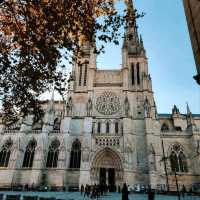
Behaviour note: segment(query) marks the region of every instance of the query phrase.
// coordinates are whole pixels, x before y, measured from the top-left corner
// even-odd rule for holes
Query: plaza
[[[154,95],[145,44],[140,34],[135,16],[135,8],[133,0],[127,1],[128,15],[121,48],[121,63],[118,69],[106,67],[102,69],[98,68],[97,56],[95,48],[95,41],[84,41],[74,63],[68,80],[64,99],[60,101],[54,100],[54,89],[50,101],[40,101],[44,116],[37,117],[32,111],[25,116],[19,115],[14,123],[7,122],[0,116],[0,188],[16,188],[20,187],[24,189],[46,187],[58,191],[72,191],[71,188],[80,188],[81,186],[92,185],[108,186],[109,191],[115,191],[116,187],[122,188],[123,183],[135,188],[150,186],[157,191],[176,191],[178,186],[189,191],[200,184],[200,114],[193,114],[188,104],[184,113],[174,104],[170,113],[158,113],[157,104]],[[63,199],[84,199],[77,193],[41,193],[34,192],[26,195],[53,197]],[[110,192],[109,195],[101,197],[101,199],[121,199],[120,194]],[[129,199],[146,199],[145,195],[138,195],[132,194]],[[156,199],[176,199],[177,197],[157,196]],[[195,197],[188,197],[188,199],[195,199]],[[173,94],[167,95],[173,98]],[[27,194],[22,192],[22,196]],[[110,58],[114,59],[111,54]]]
[[[85,197],[78,192],[23,192],[5,191],[1,191],[0,194],[2,194],[4,195],[3,199],[7,200],[6,196],[9,195],[20,195],[20,200],[28,199],[28,200],[33,198],[30,197],[35,197],[35,199],[40,200],[65,200],[89,200],[90,198]],[[121,198],[121,193],[107,193],[107,194],[98,198],[100,200],[120,200]],[[129,194],[129,200],[147,200],[148,198],[146,194]],[[155,198],[155,200],[175,200],[179,198],[176,196],[160,195],[156,195]],[[192,196],[186,195],[185,197],[181,197],[181,200],[199,200],[200,198],[200,196]]]

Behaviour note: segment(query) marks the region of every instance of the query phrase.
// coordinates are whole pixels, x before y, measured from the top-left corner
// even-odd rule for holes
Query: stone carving
[[[180,114],[180,112],[176,105],[175,104],[172,110],[172,114],[174,115],[175,114]]]
[[[91,98],[89,98],[87,104],[86,109],[87,107],[87,116],[91,116],[92,114],[92,110],[93,106]]]
[[[149,167],[151,171],[155,171],[156,170],[156,166],[155,151],[153,145],[151,144],[149,148]]]
[[[89,150],[90,149],[86,148],[83,150],[82,157],[83,162],[88,162],[89,160]]]
[[[110,115],[114,114],[118,112],[120,108],[120,103],[119,99],[115,94],[115,93],[107,91],[102,94],[102,95],[97,98],[96,103],[96,108],[99,113],[106,115]]]
[[[124,105],[125,115],[127,118],[129,114],[130,106],[129,101],[127,95],[124,102]]]
[[[151,106],[148,99],[147,100],[147,96],[144,103],[144,113],[145,117],[150,118],[151,112]]]
[[[72,99],[70,96],[69,99],[66,105],[66,114],[67,116],[72,115],[72,108],[73,106]]]

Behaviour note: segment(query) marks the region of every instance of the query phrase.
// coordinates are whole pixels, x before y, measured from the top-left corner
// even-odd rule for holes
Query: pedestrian
[[[84,187],[82,183],[81,188],[81,195],[83,195],[84,191]]]
[[[155,193],[153,189],[152,191],[151,187],[148,191],[148,200],[154,200],[155,196]]]
[[[121,193],[121,188],[119,184],[118,187],[118,193]]]
[[[125,182],[122,189],[122,200],[128,200],[128,188]]]
[[[181,191],[182,196],[184,197],[186,192],[187,192],[185,186],[183,184]]]
[[[84,193],[84,197],[87,196],[88,198],[88,185],[86,184]]]

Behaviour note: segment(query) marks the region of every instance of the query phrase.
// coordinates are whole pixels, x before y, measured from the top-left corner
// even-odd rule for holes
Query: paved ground
[[[20,194],[23,196],[34,196],[36,195],[40,197],[56,197],[57,199],[70,200],[90,200],[87,198],[82,197],[79,192],[72,192],[74,193],[66,192],[2,192],[1,190],[0,194],[4,193],[5,194]],[[115,193],[110,193],[106,195],[99,198],[99,200],[121,200],[121,194]],[[147,200],[147,196],[146,195],[138,194],[130,194],[129,196],[129,200]],[[156,195],[155,200],[178,200],[177,196],[170,196],[160,195]],[[200,200],[200,197],[189,196],[185,196],[184,199],[182,196],[181,200]]]

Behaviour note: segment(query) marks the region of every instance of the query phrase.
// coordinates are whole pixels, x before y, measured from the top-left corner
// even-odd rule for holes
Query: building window
[[[101,133],[101,122],[98,122],[97,127],[97,133]]]
[[[56,118],[54,121],[53,131],[54,130],[60,130],[60,122],[59,118]]]
[[[109,122],[106,122],[106,133],[109,133],[110,131],[110,126]]]
[[[178,161],[179,159],[180,171],[183,172],[188,172],[187,161],[186,157],[183,152],[180,152],[179,155],[178,159],[179,157]]]
[[[178,163],[178,159],[176,153],[174,152],[172,152],[170,156],[171,169],[174,173],[175,171],[178,172],[179,170]]]
[[[58,140],[54,140],[53,142],[52,140],[51,146],[50,144],[47,160],[46,167],[49,168],[56,168],[57,166],[58,161],[59,151],[60,142]]]
[[[137,83],[139,86],[140,82],[140,66],[138,62],[137,64]]]
[[[170,157],[171,170],[174,172],[188,172],[187,161],[185,154],[184,154],[182,149],[181,149],[180,145],[176,145],[178,144],[174,145],[171,152]]]
[[[136,84],[135,83],[135,76],[134,78],[135,74],[134,69],[134,64],[132,62],[131,67],[131,73],[132,85]]]
[[[0,152],[0,167],[8,167],[10,157],[12,144],[13,144],[11,140],[10,140],[6,142],[3,146]]]
[[[74,169],[78,169],[80,168],[81,158],[81,144],[79,140],[77,139],[73,142],[71,151],[70,164],[70,168]]]
[[[167,126],[165,123],[164,123],[161,128],[161,132],[168,132],[169,130],[168,124]]]
[[[85,64],[85,68],[84,77],[84,86],[86,86],[87,80],[87,64]]]
[[[37,144],[35,140],[32,140],[32,142],[31,140],[26,148],[26,151],[24,155],[23,165],[22,166],[24,167],[31,168],[33,165],[35,150]]]
[[[82,64],[80,64],[79,67],[79,86],[81,86],[82,78]]]
[[[115,133],[118,133],[119,131],[119,126],[118,122],[115,122]]]

